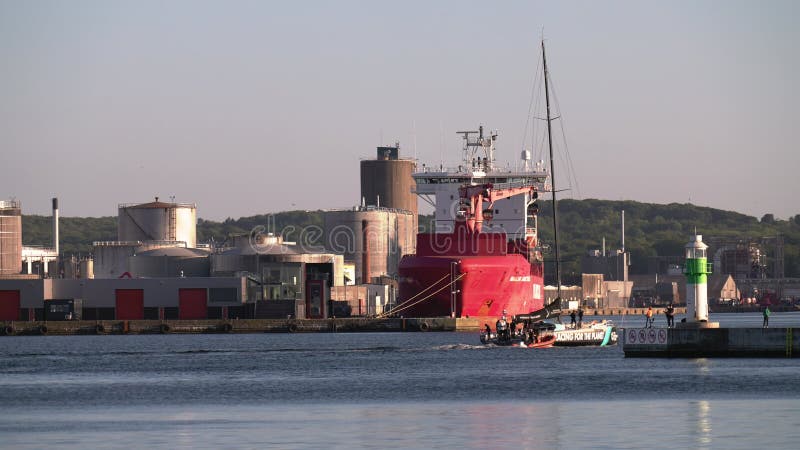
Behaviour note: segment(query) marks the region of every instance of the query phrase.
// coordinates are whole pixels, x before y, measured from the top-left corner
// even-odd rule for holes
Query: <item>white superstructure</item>
[[[492,132],[489,137],[484,137],[482,125],[478,131],[460,131],[464,139],[464,144],[462,164],[455,168],[445,168],[441,166],[437,170],[423,164],[413,176],[416,182],[415,194],[434,207],[435,233],[445,233],[452,232],[455,219],[460,208],[459,188],[465,185],[475,185],[491,183],[497,187],[534,184],[539,192],[550,191],[549,174],[544,168],[543,162],[538,162],[531,167],[529,152],[522,151],[523,170],[502,169],[495,167],[494,144],[497,138],[497,132]],[[537,229],[535,200],[528,194],[496,201],[491,212],[492,220],[484,223],[482,231],[489,233],[506,233],[510,239],[521,239]]]

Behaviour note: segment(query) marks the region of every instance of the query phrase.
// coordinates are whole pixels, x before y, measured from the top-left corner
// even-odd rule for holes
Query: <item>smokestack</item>
[[[621,232],[622,230],[621,243],[622,251],[624,254],[625,248],[625,215],[624,210],[622,210],[621,215]]]
[[[53,222],[53,244],[56,255],[55,268],[56,273],[58,273],[59,269],[60,250],[59,247],[59,219],[58,198],[52,198]]]

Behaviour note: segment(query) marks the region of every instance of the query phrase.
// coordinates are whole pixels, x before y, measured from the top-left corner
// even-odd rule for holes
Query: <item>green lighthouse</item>
[[[686,259],[684,268],[684,272],[687,282],[686,292],[687,318],[687,322],[708,322],[707,282],[707,276],[711,273],[711,269],[710,265],[707,261],[707,245],[703,243],[701,235],[695,235],[695,239],[686,245]]]

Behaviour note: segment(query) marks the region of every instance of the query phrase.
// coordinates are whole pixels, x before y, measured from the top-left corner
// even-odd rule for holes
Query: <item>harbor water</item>
[[[716,448],[796,448],[800,438],[800,359],[772,358],[669,359],[625,358],[621,346],[532,349],[481,346],[476,333],[383,333],[39,336],[0,338],[0,439],[3,448],[330,448]],[[760,314],[711,314],[723,326],[761,326]],[[800,327],[800,313],[772,313],[770,327]],[[619,326],[641,327],[644,317],[612,317]]]

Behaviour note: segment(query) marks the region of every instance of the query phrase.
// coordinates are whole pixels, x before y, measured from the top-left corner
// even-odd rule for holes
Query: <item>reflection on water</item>
[[[701,375],[708,375],[710,372],[710,364],[708,358],[697,358],[692,360]]]
[[[12,337],[0,339],[0,403],[8,414],[0,414],[0,448],[95,447],[99,441],[111,448],[181,448],[665,448],[796,448],[800,438],[800,359],[717,358],[703,359],[624,358],[621,347],[566,347],[538,350],[481,346],[475,333],[346,333],[334,334],[75,336]]]
[[[120,407],[105,409],[50,408],[0,416],[0,435],[6,448],[87,448],[103,442],[105,448],[130,448],[131,443],[140,448],[348,448],[457,448],[476,449],[499,448],[723,448],[728,449],[795,448],[800,436],[800,403],[796,400],[774,400],[755,404],[749,400],[650,400],[613,401],[538,401],[400,402],[347,404],[236,406],[202,405],[169,406],[163,405]]]
[[[705,400],[693,401],[689,403],[689,417],[690,421],[694,426],[694,448],[708,448],[712,442],[712,431],[710,415],[710,411],[711,407],[709,402]]]

